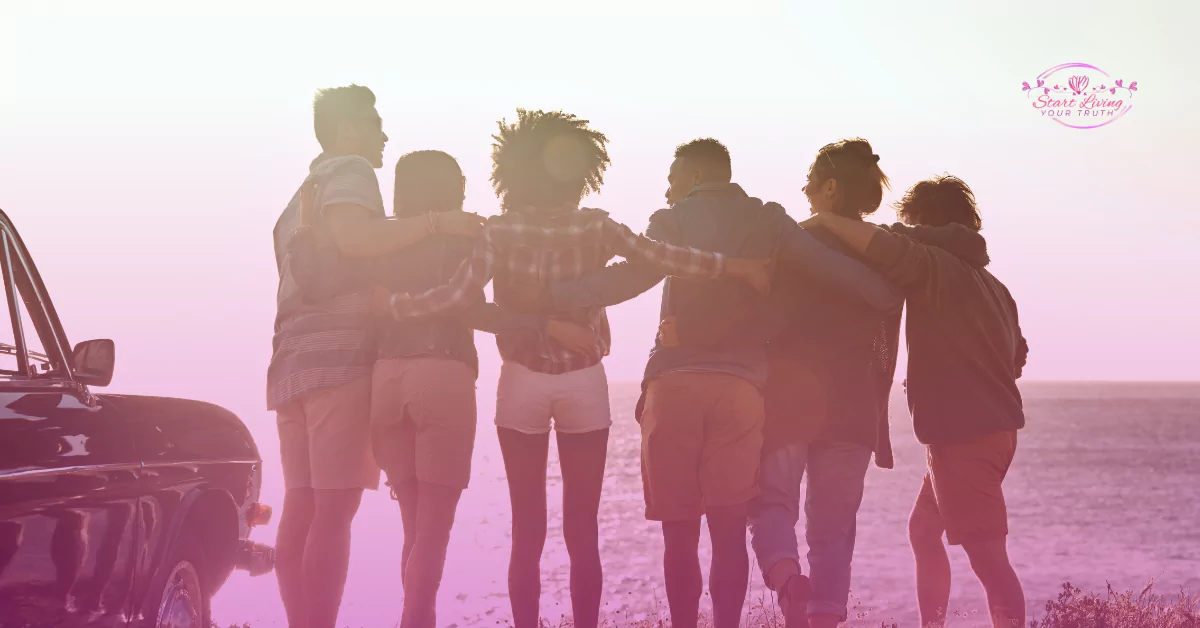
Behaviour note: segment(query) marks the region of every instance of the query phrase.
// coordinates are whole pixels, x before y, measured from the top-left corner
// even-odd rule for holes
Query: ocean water
[[[1010,510],[1010,554],[1025,586],[1030,614],[1036,615],[1066,580],[1085,589],[1141,588],[1152,580],[1160,592],[1170,594],[1184,588],[1200,594],[1200,384],[1029,383],[1023,386],[1029,426],[1021,433],[1017,456],[1005,486]],[[439,626],[476,627],[510,624],[506,587],[510,511],[502,461],[490,419],[494,391],[480,388],[480,417],[472,479],[459,508],[439,600]],[[875,623],[888,619],[906,627],[917,623],[911,560],[906,538],[906,519],[924,472],[924,451],[914,438],[903,398],[898,390],[893,399],[892,427],[897,469],[871,468],[860,516],[852,585],[853,609]],[[611,387],[614,416],[600,525],[605,577],[603,613],[612,620],[635,619],[666,609],[661,567],[662,540],[658,525],[644,520],[638,457],[639,435],[632,414],[638,385],[617,382]],[[392,627],[398,622],[403,597],[398,570],[402,537],[398,508],[384,492],[368,493],[355,524],[351,570],[339,623],[351,627]],[[221,623],[250,622],[255,626],[286,626],[273,575],[256,578],[235,574],[214,600],[214,619]],[[568,561],[561,534],[561,485],[555,448],[552,443],[548,478],[549,534],[543,559],[543,615],[552,621],[569,612]],[[964,615],[950,622],[955,626],[986,625],[982,588],[974,578],[960,549],[951,550],[954,578],[951,607]],[[267,468],[263,501],[282,504],[275,440],[255,429]],[[767,597],[760,575],[754,569],[747,607]],[[255,532],[255,539],[273,541],[273,525]],[[707,539],[702,541],[702,563],[708,565]]]

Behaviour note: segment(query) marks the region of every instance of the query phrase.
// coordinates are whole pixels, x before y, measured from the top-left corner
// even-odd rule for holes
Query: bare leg
[[[917,594],[921,623],[926,628],[938,628],[944,625],[950,595],[951,581],[951,568],[946,548],[943,541],[944,525],[939,514],[925,507],[919,501],[910,515],[909,526],[909,536],[915,562]]]
[[[305,547],[314,515],[314,497],[312,488],[296,488],[286,490],[277,533],[275,570],[281,598],[290,628],[307,628],[307,608],[304,588],[303,569]]]
[[[994,626],[1006,628],[1019,628],[1024,625],[1025,611],[1025,598],[1021,583],[1008,557],[1005,538],[990,541],[966,543],[963,546],[967,554],[973,570],[980,580],[985,590]]]
[[[462,490],[427,482],[418,482],[419,506],[416,527],[416,537],[406,567],[408,577],[405,586],[404,610],[400,628],[436,628],[436,599],[444,569],[447,550],[456,509]]]
[[[724,509],[710,509],[707,517],[713,553],[709,576],[709,584],[711,593],[715,628],[738,628],[747,593],[749,577],[749,558],[746,547],[747,521],[747,510],[745,506]]]
[[[406,584],[409,561],[413,547],[417,539],[418,531],[417,519],[420,506],[418,484],[414,478],[393,485],[392,490],[399,505],[402,519],[403,537],[401,568],[401,577],[402,587]]]
[[[303,579],[308,612],[308,628],[334,628],[339,610],[348,571],[351,540],[351,524],[361,501],[363,489],[314,489],[314,515],[304,552]]]
[[[546,470],[548,456],[549,434],[525,434],[508,428],[498,428],[499,440],[504,460],[512,507],[512,546],[508,579],[510,600],[515,628],[538,628],[540,614],[540,560],[547,533]]]
[[[664,521],[662,525],[664,537],[664,576],[672,628],[696,628],[698,621],[700,599],[703,587],[702,574],[698,554],[698,548],[700,533],[700,517],[695,519],[682,521]]]
[[[557,434],[560,462],[563,480],[564,528],[565,541],[570,558],[570,581],[572,602],[573,624],[576,628],[597,628],[603,583],[603,575],[599,552],[598,511],[603,483],[609,433],[607,429],[579,434]]]

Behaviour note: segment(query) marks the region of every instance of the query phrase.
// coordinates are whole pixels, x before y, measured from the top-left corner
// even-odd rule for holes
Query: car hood
[[[237,462],[261,461],[257,447],[246,425],[233,413],[216,405],[199,401],[173,398],[129,395],[106,394],[98,396],[101,403],[121,418],[131,429],[147,462],[195,462],[214,461]]]

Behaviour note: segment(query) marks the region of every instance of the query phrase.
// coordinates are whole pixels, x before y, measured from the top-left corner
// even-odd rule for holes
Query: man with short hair
[[[908,303],[907,330],[909,361],[906,388],[916,436],[927,448],[928,469],[908,524],[916,566],[917,590],[922,626],[943,626],[950,593],[951,569],[942,536],[952,545],[962,545],[985,590],[995,626],[1022,626],[1026,612],[1022,586],[1006,552],[1007,518],[1002,482],[1014,458],[1018,431],[1026,424],[1018,384],[1029,350],[1019,325],[1016,305],[1007,288],[986,269],[989,259],[973,192],[961,179],[947,175],[916,183],[897,205],[903,223],[886,229],[828,213],[818,213],[804,225],[824,225],[904,291]]]
[[[647,519],[661,521],[665,543],[664,572],[672,625],[678,628],[696,627],[703,580],[697,553],[702,519],[706,516],[713,550],[709,581],[716,628],[738,627],[750,576],[746,544],[748,504],[759,492],[757,480],[763,440],[764,406],[762,391],[767,375],[766,341],[774,335],[765,328],[760,335],[723,333],[721,321],[748,320],[767,305],[763,297],[739,282],[718,279],[707,283],[669,277],[663,291],[661,317],[668,323],[651,353],[643,381],[643,394],[636,412],[642,431],[642,469]],[[898,297],[883,279],[863,265],[823,245],[800,228],[779,205],[750,197],[733,181],[729,151],[718,141],[707,137],[679,146],[671,166],[666,197],[671,206],[652,215],[646,236],[669,243],[750,259],[775,256],[777,262],[879,307],[898,307]],[[608,267],[552,289],[554,305],[561,310],[616,304],[648,290],[664,278],[662,274],[633,261]],[[711,336],[734,340],[710,346],[682,346],[668,336],[674,325],[717,331]]]
[[[288,241],[302,220],[311,220],[321,239],[338,253],[326,271],[351,284],[362,274],[362,259],[404,247],[428,236],[432,223],[425,217],[386,221],[375,169],[382,166],[382,153],[386,141],[372,91],[365,87],[352,85],[319,90],[314,100],[314,130],[323,152],[310,164],[310,173],[280,216],[273,233],[279,281],[273,353],[268,371],[267,408],[276,411],[286,492],[277,536],[277,576],[290,628],[332,628],[335,623],[348,568],[351,524],[365,489],[377,489],[379,470],[371,456],[369,434],[370,376],[375,354],[365,291],[349,292],[317,305],[305,301],[287,264]],[[440,224],[440,230],[473,233],[479,229],[480,217],[463,213]]]

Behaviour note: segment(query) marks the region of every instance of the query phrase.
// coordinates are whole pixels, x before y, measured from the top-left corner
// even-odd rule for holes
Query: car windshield
[[[18,348],[10,344],[0,342],[0,355],[6,358],[3,363],[6,367],[15,364],[18,356]],[[41,353],[30,350],[27,354],[29,360],[43,365],[42,370],[47,371],[52,363],[49,357]],[[24,372],[18,369],[0,368],[0,378],[11,377],[24,376]],[[30,369],[36,372],[37,369]]]
[[[15,237],[5,228],[0,237],[0,296],[6,297],[7,302],[0,317],[8,319],[0,323],[0,378],[39,378],[50,375],[61,367],[58,359],[51,357],[44,339],[49,337],[53,342],[53,333],[46,319],[40,298],[36,292],[21,249]]]
[[[27,352],[29,359],[44,364],[50,364],[51,360],[47,355],[32,351]],[[18,347],[8,344],[0,342],[0,354],[5,355],[18,355]]]

